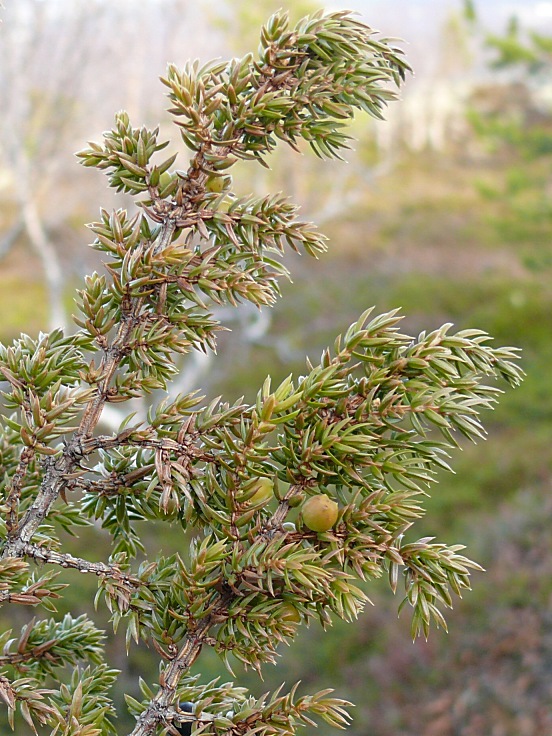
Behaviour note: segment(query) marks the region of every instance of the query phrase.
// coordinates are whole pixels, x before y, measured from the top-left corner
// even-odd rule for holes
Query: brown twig
[[[214,603],[212,612],[200,622],[194,630],[188,633],[184,644],[176,656],[169,663],[163,672],[160,679],[160,688],[146,709],[144,710],[130,736],[150,736],[159,724],[166,722],[175,699],[174,695],[183,674],[188,671],[198,657],[203,645],[209,642],[208,632],[215,625],[223,621],[228,607],[236,594],[228,587],[224,587],[218,595],[219,600]],[[272,536],[276,531],[281,530],[281,526],[289,510],[289,499],[296,493],[299,487],[294,485],[290,488],[272,516],[265,524],[261,533]]]
[[[48,651],[57,644],[58,640],[56,639],[52,639],[28,650],[20,652],[16,652],[0,655],[0,666],[17,666],[30,661],[35,661],[43,656],[53,662],[55,658]]]
[[[130,574],[123,572],[117,565],[100,562],[91,562],[87,560],[73,556],[67,553],[61,553],[30,543],[25,543],[20,546],[21,555],[32,558],[39,561],[58,565],[64,568],[68,568],[75,569],[82,573],[91,573],[101,577],[108,577],[132,587],[137,588],[147,584],[139,578]]]
[[[19,523],[18,514],[23,482],[25,478],[29,464],[35,455],[35,450],[30,447],[25,447],[21,453],[19,463],[10,483],[7,490],[6,506],[9,508],[6,520],[7,539],[13,538],[17,535]]]
[[[159,724],[166,722],[174,704],[176,690],[183,674],[188,671],[196,660],[207,638],[207,633],[210,628],[221,620],[234,594],[228,592],[220,593],[218,603],[210,615],[200,621],[194,631],[188,633],[184,644],[178,653],[169,663],[163,671],[160,677],[160,688],[148,706],[140,716],[130,736],[147,736],[153,733]]]

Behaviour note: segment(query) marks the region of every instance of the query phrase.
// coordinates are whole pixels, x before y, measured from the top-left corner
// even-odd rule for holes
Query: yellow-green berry
[[[309,497],[303,505],[301,510],[304,523],[311,530],[317,532],[324,532],[333,527],[337,520],[338,516],[338,504],[323,493],[318,495]]]

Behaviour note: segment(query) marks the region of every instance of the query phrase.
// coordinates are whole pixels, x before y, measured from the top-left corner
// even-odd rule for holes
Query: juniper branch
[[[100,379],[94,396],[89,402],[84,411],[78,429],[66,445],[60,457],[56,456],[45,460],[45,469],[44,478],[36,498],[17,527],[12,519],[12,527],[17,529],[7,541],[2,553],[2,557],[16,557],[24,553],[25,544],[29,543],[38,528],[47,516],[50,509],[65,488],[67,476],[70,476],[77,466],[80,456],[79,448],[82,441],[90,436],[100,420],[102,410],[110,395],[110,385],[123,357],[133,329],[136,323],[137,314],[143,302],[143,297],[129,298],[122,310],[122,320],[116,336],[111,344],[104,352],[99,368]],[[161,232],[161,241],[166,240],[162,233],[172,231],[173,225],[169,221]]]
[[[295,700],[295,692],[254,700],[234,686],[198,685],[189,672],[204,646],[212,646],[228,665],[229,654],[255,670],[275,659],[277,645],[294,637],[300,624],[316,617],[326,627],[334,615],[352,621],[368,600],[354,582],[387,574],[394,591],[402,574],[406,600],[413,608],[413,633],[427,633],[430,621],[444,625],[441,608],[469,585],[469,571],[478,567],[458,551],[427,538],[408,543],[403,537],[423,512],[420,499],[462,434],[474,441],[483,434],[478,411],[493,406],[499,389],[483,385],[484,378],[501,376],[514,386],[522,379],[514,348],[490,349],[486,334],[469,330],[451,336],[448,326],[415,339],[400,333],[396,311],[368,320],[369,310],[295,382],[291,376],[273,390],[268,377],[251,406],[214,400],[204,408],[194,394],[151,408],[147,422],[130,428],[130,417],[113,436],[95,435],[104,407],[166,388],[176,371],[176,357],[191,350],[215,349],[218,326],[211,305],[247,300],[258,306],[273,302],[287,270],[277,259],[286,247],[316,256],[326,248],[324,236],[296,218],[296,207],[280,197],[240,198],[233,192],[230,171],[238,159],[265,161],[279,139],[294,148],[303,137],[320,157],[338,157],[350,140],[341,127],[360,109],[378,118],[409,69],[399,52],[345,12],[312,15],[290,29],[285,14],[275,14],[262,31],[260,57],[169,69],[166,80],[174,118],[190,156],[186,172],[172,169],[176,154],[156,164],[153,157],[168,144],[158,141],[159,129],[133,128],[126,113],[117,114],[115,128],[79,155],[83,164],[105,170],[112,187],[137,197],[140,213],[130,218],[124,210],[104,211],[92,227],[95,248],[108,255],[107,274],[88,276],[79,296],[78,333],[66,339],[59,330],[35,340],[23,335],[11,348],[0,347],[0,374],[9,386],[3,397],[9,410],[0,458],[6,467],[5,509],[9,517],[0,568],[0,600],[41,599],[56,586],[29,581],[28,559],[96,575],[115,630],[124,622],[127,642],[146,640],[162,657],[161,677],[154,691],[143,683],[144,702],[127,699],[137,722],[131,736],[148,736],[179,721],[178,702],[183,697],[208,704],[197,724],[216,733],[288,734],[316,713],[338,728],[346,724],[345,703],[321,693]],[[38,684],[0,682],[12,722],[17,701],[24,718],[94,733],[100,728],[114,734],[106,692],[116,674],[99,663],[98,633],[71,619],[64,662],[76,661],[82,631],[95,667],[80,671],[49,696],[50,711],[26,695]],[[144,548],[132,523],[139,518],[175,522],[196,530],[187,561],[177,554],[144,561],[131,573],[131,562]],[[65,554],[53,530],[86,524],[66,498],[69,491],[81,492],[79,513],[107,528],[116,546],[107,564]],[[47,674],[50,635],[31,658],[10,663]],[[331,524],[308,522],[307,505],[321,499],[333,509]],[[232,719],[224,715],[234,701],[244,709]]]

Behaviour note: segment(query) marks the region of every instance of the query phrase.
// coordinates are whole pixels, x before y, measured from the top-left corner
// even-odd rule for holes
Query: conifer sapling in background
[[[491,348],[487,334],[475,329],[454,333],[449,325],[414,338],[400,332],[397,311],[375,317],[367,310],[302,376],[274,385],[268,376],[252,405],[204,399],[196,394],[159,398],[176,374],[181,355],[193,350],[214,350],[219,326],[212,307],[248,301],[262,308],[274,302],[286,270],[280,258],[287,248],[317,257],[327,248],[323,234],[297,218],[296,207],[283,196],[237,197],[233,190],[233,167],[240,159],[266,165],[278,141],[297,149],[304,140],[319,157],[338,157],[349,141],[344,128],[357,110],[378,118],[409,70],[401,52],[347,12],[310,15],[291,28],[284,13],[275,14],[262,30],[258,56],[169,68],[164,81],[181,142],[169,155],[157,129],[133,127],[126,113],[118,113],[113,130],[79,154],[82,164],[103,170],[111,186],[136,198],[137,212],[105,211],[91,227],[95,248],[105,254],[105,272],[89,275],[78,295],[77,331],[24,336],[0,348],[3,412],[0,454],[2,469],[2,546],[0,596],[6,606],[35,606],[48,612],[20,631],[2,633],[0,691],[13,729],[20,718],[49,727],[58,736],[90,736],[120,733],[110,692],[118,674],[105,660],[102,634],[86,616],[56,616],[55,600],[63,595],[60,567],[98,576],[97,604],[109,609],[115,635],[125,634],[127,647],[142,640],[160,656],[157,681],[141,681],[142,700],[127,695],[127,705],[137,721],[131,736],[201,730],[204,734],[287,734],[320,718],[340,728],[348,724],[347,704],[327,691],[300,695],[296,686],[257,698],[232,682],[206,682],[189,670],[205,648],[213,648],[232,670],[274,662],[279,644],[292,641],[301,625],[355,619],[368,599],[359,584],[387,574],[392,589],[404,587],[404,604],[412,607],[412,634],[427,634],[431,621],[445,627],[442,610],[468,585],[470,568],[478,568],[454,546],[412,536],[410,528],[423,513],[422,497],[462,434],[473,440],[484,435],[478,412],[493,405],[500,390],[484,381],[500,376],[515,386],[521,378],[514,348]],[[61,534],[92,522],[112,537],[113,549],[108,560],[83,559],[64,551]],[[183,542],[171,557],[145,558],[138,527],[143,520],[180,526]],[[139,423],[131,414],[112,435],[97,431],[104,406],[150,395],[149,418]]]

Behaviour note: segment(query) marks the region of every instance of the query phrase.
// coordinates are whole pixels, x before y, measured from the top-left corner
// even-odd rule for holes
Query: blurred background
[[[489,439],[454,456],[455,475],[442,476],[418,531],[448,543],[462,542],[487,571],[474,576],[474,588],[448,617],[450,634],[433,630],[428,641],[410,642],[408,612],[396,619],[397,603],[383,584],[369,587],[373,603],[355,625],[337,623],[325,634],[314,626],[303,632],[263,681],[236,668],[236,676],[256,694],[300,678],[306,691],[329,687],[356,704],[351,736],[552,736],[552,390],[552,2],[539,0],[353,0],[325,4],[328,10],[349,7],[386,36],[398,37],[415,72],[383,123],[358,116],[351,131],[358,139],[345,164],[279,150],[271,171],[241,164],[235,180],[238,191],[262,194],[283,190],[302,205],[302,217],[313,220],[329,237],[329,253],[318,262],[290,255],[287,263],[294,282],[283,285],[283,299],[271,310],[221,310],[220,319],[233,330],[221,340],[218,357],[186,357],[178,390],[200,387],[208,396],[253,397],[268,373],[276,382],[304,371],[306,354],[314,358],[369,305],[380,311],[402,306],[405,330],[412,334],[449,322],[488,330],[499,344],[521,345],[527,378],[520,390],[506,392],[497,411],[486,417]],[[73,295],[84,274],[99,266],[84,224],[98,218],[99,207],[133,207],[132,199],[110,192],[100,172],[80,168],[73,154],[112,125],[114,112],[124,107],[135,126],[158,124],[171,135],[162,85],[157,81],[167,63],[241,54],[256,48],[259,26],[279,7],[288,5],[294,19],[322,6],[321,0],[226,0],[5,0],[0,33],[0,340],[70,324]],[[136,696],[138,676],[156,680],[157,658],[144,648],[134,649],[128,661],[121,641],[109,643],[111,662],[122,670],[117,702],[125,689]],[[109,626],[105,612],[93,612],[94,582],[80,578],[64,605]],[[205,678],[228,674],[207,652],[197,663]],[[92,544],[91,531],[67,543],[75,555]],[[172,537],[162,536],[165,552],[183,545],[182,530],[175,527]],[[108,554],[108,542],[94,540],[99,560]],[[120,415],[106,414],[106,429],[118,426]],[[161,545],[153,530],[148,541],[152,549]],[[12,733],[0,715],[0,735]],[[184,150],[176,165],[187,168]]]

